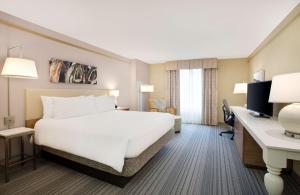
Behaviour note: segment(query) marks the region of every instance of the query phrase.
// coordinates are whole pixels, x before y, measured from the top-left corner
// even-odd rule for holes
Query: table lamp
[[[143,104],[143,93],[150,93],[154,92],[154,87],[153,85],[145,84],[141,84],[140,87],[140,94],[139,105],[139,109],[140,111],[144,111]]]
[[[272,80],[272,84],[270,93],[269,102],[276,103],[292,103],[280,110],[278,117],[280,124],[284,127],[286,135],[291,136],[296,138],[300,138],[300,89],[299,85],[300,81],[300,72],[294,73],[278,75],[274,76]]]
[[[236,83],[234,87],[234,92],[232,93],[237,94],[247,94],[247,89],[248,83]]]
[[[115,98],[115,108],[119,107],[118,106],[117,103],[117,99],[119,96],[119,90],[115,89],[114,90],[110,90],[109,93],[110,96],[114,96]]]
[[[247,93],[248,83],[236,83],[234,87],[234,89],[233,93],[236,94],[245,94],[247,98]],[[244,107],[247,107],[247,104],[245,104]]]
[[[8,103],[8,116],[4,117],[4,121],[5,125],[9,128],[14,124],[14,117],[10,115],[10,78],[34,79],[35,79],[39,78],[38,77],[36,66],[34,61],[22,58],[17,58],[7,57],[4,64],[1,74],[1,76],[7,77],[8,79],[7,85]],[[15,46],[17,47],[8,48],[8,50],[16,48],[21,46]]]
[[[141,84],[140,91],[143,93],[149,92],[147,93],[151,92],[154,92],[154,86],[153,85],[149,85],[143,84],[142,86]]]

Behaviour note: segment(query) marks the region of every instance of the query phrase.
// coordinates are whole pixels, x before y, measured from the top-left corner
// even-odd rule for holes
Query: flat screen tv
[[[251,113],[257,116],[262,116],[271,117],[273,113],[273,104],[268,102],[269,98],[272,81],[262,81],[264,82],[250,83],[248,84],[247,95],[247,109],[255,112],[257,114]]]

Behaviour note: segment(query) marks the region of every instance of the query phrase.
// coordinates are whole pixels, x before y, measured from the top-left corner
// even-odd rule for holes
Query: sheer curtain
[[[202,69],[184,69],[180,70],[180,112],[183,124],[184,123],[186,123],[201,124],[202,120],[202,114],[203,92],[203,86]]]

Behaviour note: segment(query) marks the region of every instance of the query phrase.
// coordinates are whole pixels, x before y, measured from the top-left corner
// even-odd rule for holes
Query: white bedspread
[[[37,122],[35,126],[36,134],[36,144],[46,146],[60,150],[89,159],[105,164],[122,173],[125,158],[131,158],[136,157],[141,154],[144,150],[155,142],[174,126],[174,115],[165,113],[149,112],[119,111],[111,111],[93,115],[63,119],[42,119]]]

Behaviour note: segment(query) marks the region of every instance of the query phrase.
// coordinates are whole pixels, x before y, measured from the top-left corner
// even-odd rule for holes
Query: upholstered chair
[[[152,112],[165,112],[176,115],[177,110],[175,109],[177,108],[171,107],[167,107],[166,101],[162,99],[150,99],[149,102],[149,111]]]

